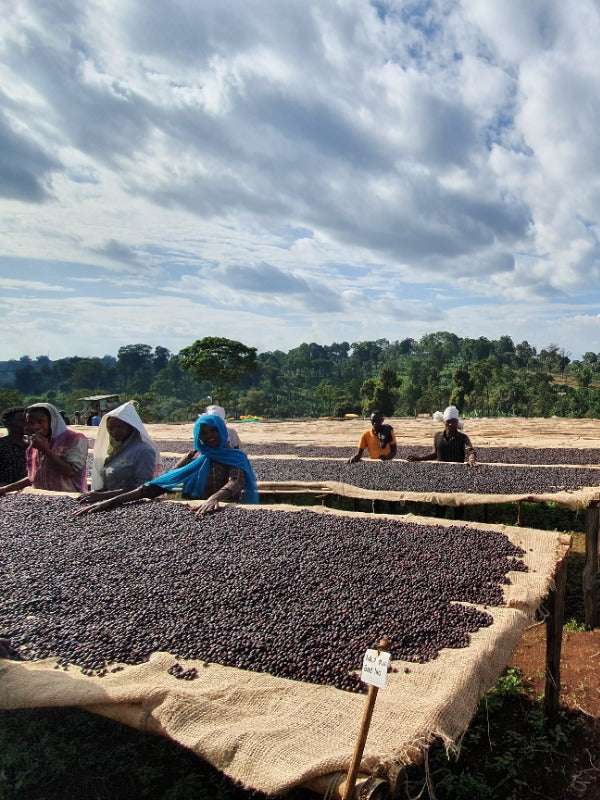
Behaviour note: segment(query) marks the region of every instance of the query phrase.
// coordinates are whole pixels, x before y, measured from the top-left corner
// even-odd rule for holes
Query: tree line
[[[143,344],[126,344],[113,356],[86,358],[74,356],[51,361],[45,356],[0,362],[0,408],[45,400],[70,413],[77,411],[80,397],[98,394],[119,394],[122,399],[136,399],[141,416],[147,421],[189,422],[210,401],[226,406],[229,417],[252,415],[268,418],[343,416],[350,413],[365,415],[377,407],[387,416],[412,416],[431,413],[453,403],[465,416],[525,416],[600,417],[600,354],[587,351],[581,360],[574,360],[554,343],[538,351],[526,341],[515,344],[509,335],[496,340],[465,338],[442,331],[397,341],[379,340],[323,345],[307,342],[286,352],[277,350],[257,354],[256,349],[229,339],[208,336],[173,354],[166,347]]]

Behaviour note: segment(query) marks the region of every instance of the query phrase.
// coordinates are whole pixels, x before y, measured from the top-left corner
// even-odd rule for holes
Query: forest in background
[[[145,422],[184,422],[193,420],[206,404],[214,402],[224,405],[230,418],[251,415],[273,419],[341,417],[348,413],[367,414],[377,407],[388,416],[406,417],[432,413],[452,403],[466,416],[600,417],[600,353],[586,352],[581,360],[572,360],[562,348],[552,344],[538,351],[526,341],[516,344],[506,335],[496,340],[464,338],[444,331],[423,335],[419,340],[345,342],[323,345],[307,342],[286,352],[278,350],[260,353],[235,341],[209,339],[253,352],[252,364],[229,381],[219,381],[209,368],[202,376],[189,369],[184,350],[174,355],[166,347],[137,344],[122,345],[115,356],[84,358],[75,356],[52,360],[43,355],[0,362],[0,409],[40,401],[50,402],[71,415],[81,407],[79,397],[117,393],[122,400],[134,399]]]

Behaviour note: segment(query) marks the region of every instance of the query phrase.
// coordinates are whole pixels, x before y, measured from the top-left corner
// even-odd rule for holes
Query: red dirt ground
[[[572,737],[562,756],[570,778],[568,794],[549,794],[545,791],[539,795],[548,799],[600,800],[600,630],[581,632],[564,632],[561,659],[561,683],[560,706],[570,712],[577,725],[578,737]],[[531,627],[524,636],[511,662],[511,666],[517,667],[537,697],[543,692],[545,683],[545,652],[546,642],[545,625],[541,623]]]

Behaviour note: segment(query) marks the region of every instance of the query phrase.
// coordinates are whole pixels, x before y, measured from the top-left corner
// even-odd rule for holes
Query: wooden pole
[[[546,619],[546,677],[544,703],[544,708],[547,721],[551,724],[557,723],[560,689],[560,661],[562,641],[562,633],[564,618],[564,601],[567,571],[565,558],[558,563],[555,575],[555,587],[550,593],[548,599],[548,615]]]
[[[598,618],[596,592],[596,587],[598,564],[598,542],[599,520],[600,514],[598,501],[594,501],[588,507],[586,513],[585,564],[582,577],[585,621],[586,628],[594,630],[598,624]]]
[[[347,784],[347,774],[340,773],[318,776],[300,785],[300,786],[329,800],[342,800]],[[355,783],[355,790],[361,800],[389,800],[391,791],[389,781],[364,774],[358,774]]]
[[[344,793],[343,800],[354,800],[356,779],[359,772],[359,768],[367,738],[375,703],[378,692],[378,687],[370,684],[369,687],[358,737],[349,770]],[[390,643],[388,637],[384,636],[380,641],[378,645],[378,650],[389,651]]]

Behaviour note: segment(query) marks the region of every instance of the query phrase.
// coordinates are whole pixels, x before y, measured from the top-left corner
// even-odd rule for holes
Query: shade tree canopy
[[[179,365],[182,370],[190,374],[197,382],[208,381],[213,385],[213,400],[225,402],[233,385],[237,382],[246,374],[256,369],[257,348],[246,346],[240,342],[220,337],[206,337],[179,351]]]

